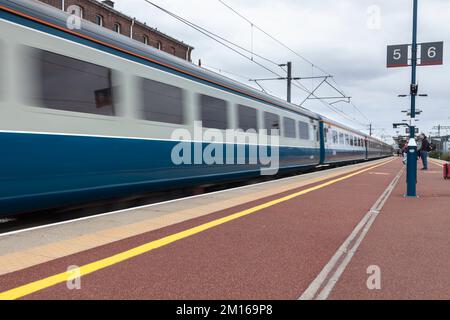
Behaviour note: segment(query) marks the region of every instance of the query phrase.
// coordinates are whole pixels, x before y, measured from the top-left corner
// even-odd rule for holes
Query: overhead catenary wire
[[[357,107],[354,102],[350,100],[350,102],[349,102],[353,107],[356,110],[370,123],[372,121],[360,110],[361,109]],[[345,91],[342,89],[334,78],[333,76],[332,80],[336,86],[340,91],[341,92],[346,96]]]
[[[283,42],[270,34],[261,28],[249,19],[222,0],[218,0],[219,2],[237,15],[239,16],[250,24],[256,29],[257,29],[276,42],[280,45],[284,47],[291,52],[301,59],[320,71],[326,75],[330,75],[330,73],[329,73],[319,66],[315,64],[307,58],[302,55],[293,49],[291,48]]]
[[[236,73],[225,70],[222,68],[215,67],[203,64],[202,66],[207,69],[209,69],[220,73],[227,74],[234,77],[238,78],[242,80],[249,81],[250,77],[243,76]],[[257,86],[264,92],[269,94],[274,95],[272,92],[265,87],[260,84],[259,82],[255,81],[254,81]]]
[[[267,71],[280,78],[284,78],[286,77],[276,72],[259,62],[244,54],[238,50],[232,47],[233,46],[237,48],[250,54],[252,54],[251,50],[249,50],[206,29],[193,23],[186,19],[160,6],[149,0],[142,0],[147,3],[162,11],[192,28],[224,46],[241,56],[250,61],[256,64]],[[274,61],[253,52],[253,56],[257,57],[274,65],[281,68],[280,64]],[[309,94],[310,93],[303,85],[299,89]]]
[[[221,36],[198,25],[170,11],[164,8],[149,0],[142,0],[147,3],[162,11],[185,24],[198,31],[210,38],[218,42],[232,50],[244,56],[251,61],[254,61],[253,56],[265,61],[277,67],[281,64],[254,52],[253,49],[249,50]],[[244,55],[240,52],[234,49],[229,47],[230,46],[235,47],[250,54],[250,57]],[[227,43],[229,45],[225,45],[223,42]]]
[[[253,52],[222,37],[194,23],[193,23],[162,7],[149,0],[143,0],[147,3],[162,11],[180,21],[210,38],[216,41],[238,54],[250,61],[258,65],[273,74],[280,78],[286,78],[278,73],[249,57],[235,49],[230,46],[231,45],[236,47],[240,49],[272,64],[280,68],[286,72],[279,63],[262,56]],[[312,93],[302,84],[298,83],[297,88],[298,88],[308,94]],[[319,99],[320,98],[314,95],[313,96]],[[231,44],[229,46],[225,43]]]
[[[268,67],[252,58],[252,55],[272,64],[284,70],[281,65],[274,61],[253,52],[224,38],[170,11],[149,0],[143,0],[143,1],[167,14],[190,27],[234,52],[242,57],[255,64],[279,78],[286,78]],[[309,91],[304,85],[297,81],[297,83],[293,83],[293,86],[314,97],[331,110],[348,119],[349,120],[357,122],[352,118],[341,111],[331,106],[322,99]],[[238,49],[250,54],[250,57],[238,50]],[[257,84],[262,90],[266,91],[258,82]],[[261,29],[256,26],[253,27],[259,30]],[[312,65],[318,68],[313,63]]]
[[[296,51],[274,36],[270,34],[266,31],[257,25],[252,21],[225,2],[224,0],[218,0],[219,2],[240,17],[246,21],[247,23],[251,24],[252,28],[258,29],[260,31],[268,37],[291,52],[304,61],[311,65],[312,69],[312,74],[314,74],[314,69],[317,69],[326,75],[330,76],[331,74],[308,59]],[[327,81],[328,86],[329,85],[338,92],[344,96],[347,96],[344,91],[338,84],[334,78],[335,77],[331,77],[336,86],[333,85]],[[366,120],[370,121],[352,101],[351,104],[355,110],[357,110]],[[314,88],[314,79],[310,79],[312,80],[312,88]],[[300,83],[297,81],[298,85]]]
[[[202,63],[202,67],[216,71],[220,73],[223,73],[228,74],[241,79],[242,80],[248,81],[251,78],[246,76],[240,75],[236,73],[225,70],[223,68],[215,67],[203,64]]]

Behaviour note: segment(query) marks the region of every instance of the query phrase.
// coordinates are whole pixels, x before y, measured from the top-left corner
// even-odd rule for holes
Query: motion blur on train
[[[223,131],[230,129],[279,129],[279,173],[313,168],[321,165],[351,163],[390,156],[393,152],[390,146],[374,138],[309,111],[202,68],[104,28],[83,20],[80,29],[70,30],[66,24],[68,14],[35,1],[27,0],[0,1],[0,215],[9,215],[77,205],[99,200],[130,196],[185,187],[219,184],[231,181],[253,179],[261,174],[261,165],[251,163],[176,165],[171,158],[171,151],[179,142],[171,136],[175,129],[192,129],[194,121],[202,121],[204,129],[211,128]],[[200,143],[203,149],[208,142],[192,141],[193,145]]]

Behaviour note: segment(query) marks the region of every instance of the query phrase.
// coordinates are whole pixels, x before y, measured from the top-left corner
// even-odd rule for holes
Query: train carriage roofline
[[[120,57],[135,61],[137,59],[151,63],[151,66],[216,88],[280,108],[317,120],[321,119],[320,115],[309,110],[286,102],[278,98],[256,90],[249,86],[198,66],[192,63],[152,47],[103,27],[97,25],[89,21],[82,20],[81,30],[71,30],[67,28],[67,20],[70,14],[36,0],[0,0],[0,10],[39,24],[44,27],[49,27],[55,31],[62,31],[69,40],[76,42],[87,41],[111,50],[121,53]],[[50,33],[45,29],[40,31]]]

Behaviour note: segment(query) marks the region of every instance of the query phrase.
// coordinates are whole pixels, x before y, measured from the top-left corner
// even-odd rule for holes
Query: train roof
[[[70,14],[51,6],[45,4],[36,0],[0,0],[0,6],[8,11],[64,31],[101,44],[147,60],[168,69],[209,83],[227,89],[232,92],[240,94],[254,99],[263,102],[319,120],[324,121],[368,137],[366,134],[341,124],[302,107],[287,102],[281,99],[259,91],[249,86],[198,66],[192,63],[142,43],[138,41],[105,28],[86,20],[81,20],[81,29],[75,30],[71,30],[67,28],[67,22]]]

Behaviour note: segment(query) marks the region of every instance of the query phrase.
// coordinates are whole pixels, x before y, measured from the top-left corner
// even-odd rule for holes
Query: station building
[[[114,2],[109,0],[105,1],[89,0],[38,0],[42,2],[65,11],[70,6],[78,6],[82,18],[119,33],[178,57],[191,62],[191,53],[194,48],[183,42],[173,38],[141,22],[122,13],[114,8]]]

